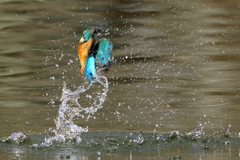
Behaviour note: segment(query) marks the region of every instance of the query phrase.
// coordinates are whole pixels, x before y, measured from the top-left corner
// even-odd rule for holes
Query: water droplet
[[[55,77],[54,76],[49,78],[52,80],[55,80]]]
[[[99,151],[97,151],[97,155],[99,155],[100,157],[101,153],[100,151]]]

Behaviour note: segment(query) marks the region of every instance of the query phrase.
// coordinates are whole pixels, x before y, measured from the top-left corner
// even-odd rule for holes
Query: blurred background
[[[236,0],[223,1],[215,0],[150,0],[106,0],[102,1],[76,0],[65,1],[61,0],[2,0],[0,4],[0,81],[1,88],[0,97],[0,124],[1,128],[0,137],[8,136],[15,131],[23,131],[28,134],[49,132],[49,128],[55,128],[54,120],[58,113],[63,82],[67,82],[67,87],[73,90],[88,80],[84,76],[79,74],[79,62],[77,52],[77,45],[85,28],[97,28],[102,30],[100,37],[108,38],[114,45],[112,53],[114,57],[110,71],[98,73],[107,77],[109,81],[109,93],[102,109],[97,112],[94,117],[87,121],[83,119],[76,119],[76,123],[81,126],[88,126],[90,131],[144,131],[165,133],[177,130],[184,133],[193,130],[201,124],[206,135],[216,136],[224,134],[230,125],[230,135],[237,137],[240,131],[240,96],[239,84],[240,80],[240,55],[239,51],[240,41],[240,3]],[[88,95],[82,95],[82,99]]]

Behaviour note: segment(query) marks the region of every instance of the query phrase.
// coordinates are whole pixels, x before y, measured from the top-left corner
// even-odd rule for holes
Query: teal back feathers
[[[87,59],[86,65],[84,69],[84,73],[87,77],[89,81],[92,81],[92,77],[96,77],[97,76],[95,66],[95,58],[93,56],[89,56]]]
[[[96,57],[101,64],[104,65],[105,65],[110,61],[111,57],[111,50],[113,49],[113,45],[112,44],[109,40],[105,39],[101,39],[98,44],[97,49]]]

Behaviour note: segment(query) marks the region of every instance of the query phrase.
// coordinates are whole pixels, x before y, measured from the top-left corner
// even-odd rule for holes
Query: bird
[[[96,63],[99,62],[102,66],[103,68],[107,68],[109,65],[110,60],[111,62],[111,52],[113,48],[113,44],[108,40],[106,38],[100,39],[98,43],[96,43],[96,41],[98,30],[92,29],[87,29],[83,31],[83,37],[80,39],[78,47],[78,53],[81,67],[80,68],[80,73],[86,75],[89,81],[92,81],[92,77],[97,77],[96,68]]]

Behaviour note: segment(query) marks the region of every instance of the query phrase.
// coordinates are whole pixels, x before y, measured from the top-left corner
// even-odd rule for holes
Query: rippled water
[[[156,133],[128,132],[119,131],[115,132],[104,131],[90,132],[84,133],[81,135],[82,139],[81,143],[71,142],[60,143],[46,147],[36,147],[33,145],[29,147],[33,142],[35,143],[44,141],[44,137],[53,136],[52,134],[36,134],[28,136],[27,137],[21,133],[15,133],[6,140],[5,144],[0,143],[2,151],[11,155],[10,158],[21,159],[29,158],[32,159],[82,159],[80,160],[89,159],[129,159],[129,160],[137,158],[142,159],[216,159],[223,159],[236,158],[239,151],[234,149],[239,148],[239,138],[235,137],[231,138],[227,135],[220,137],[204,137],[199,130],[185,135],[177,131],[173,131],[169,134]],[[19,134],[22,139],[21,143],[17,145],[11,137],[17,134]]]
[[[192,1],[187,0],[177,1],[158,0],[146,1],[123,0],[101,1],[79,1],[75,0],[65,1],[47,1],[43,0],[29,1],[21,0],[17,1],[5,0],[0,3],[0,57],[0,82],[1,86],[0,107],[1,137],[8,137],[15,131],[22,131],[28,135],[47,133],[56,127],[54,121],[58,114],[64,80],[71,90],[75,90],[86,81],[85,77],[79,74],[79,60],[76,52],[79,39],[84,28],[102,28],[101,36],[108,38],[113,42],[114,46],[113,54],[114,60],[108,72],[100,72],[109,80],[109,88],[107,97],[102,109],[98,110],[90,120],[75,120],[75,123],[82,127],[88,127],[89,131],[120,131],[112,133],[120,133],[126,131],[134,132],[169,133],[176,130],[182,133],[193,131],[198,125],[203,126],[204,135],[213,137],[222,136],[229,130],[230,137],[239,137],[240,129],[239,84],[240,52],[239,54],[240,39],[239,35],[240,31],[240,5],[236,0],[225,1],[204,0]],[[183,156],[199,158],[207,155],[195,151],[189,152],[183,149],[174,149],[168,148],[162,153],[165,158],[179,155]],[[215,156],[224,157],[218,154],[216,150],[223,150],[232,157],[239,157],[239,147],[229,144],[225,146],[216,145],[214,150],[209,150],[207,156],[216,152]],[[142,155],[135,154],[131,156],[145,159],[158,159],[159,154],[151,154],[144,150]],[[82,99],[82,104],[89,104],[86,99],[91,94],[86,92]],[[130,153],[121,152],[116,155],[131,159]],[[12,152],[2,152],[2,157],[17,156]],[[101,132],[92,132],[97,136],[102,137]],[[96,92],[99,88],[91,89],[92,93]],[[106,151],[105,158],[109,158]],[[52,159],[51,155],[45,156]],[[235,144],[240,142],[233,140]],[[23,150],[29,148],[25,146]],[[232,146],[232,150],[227,149]]]

